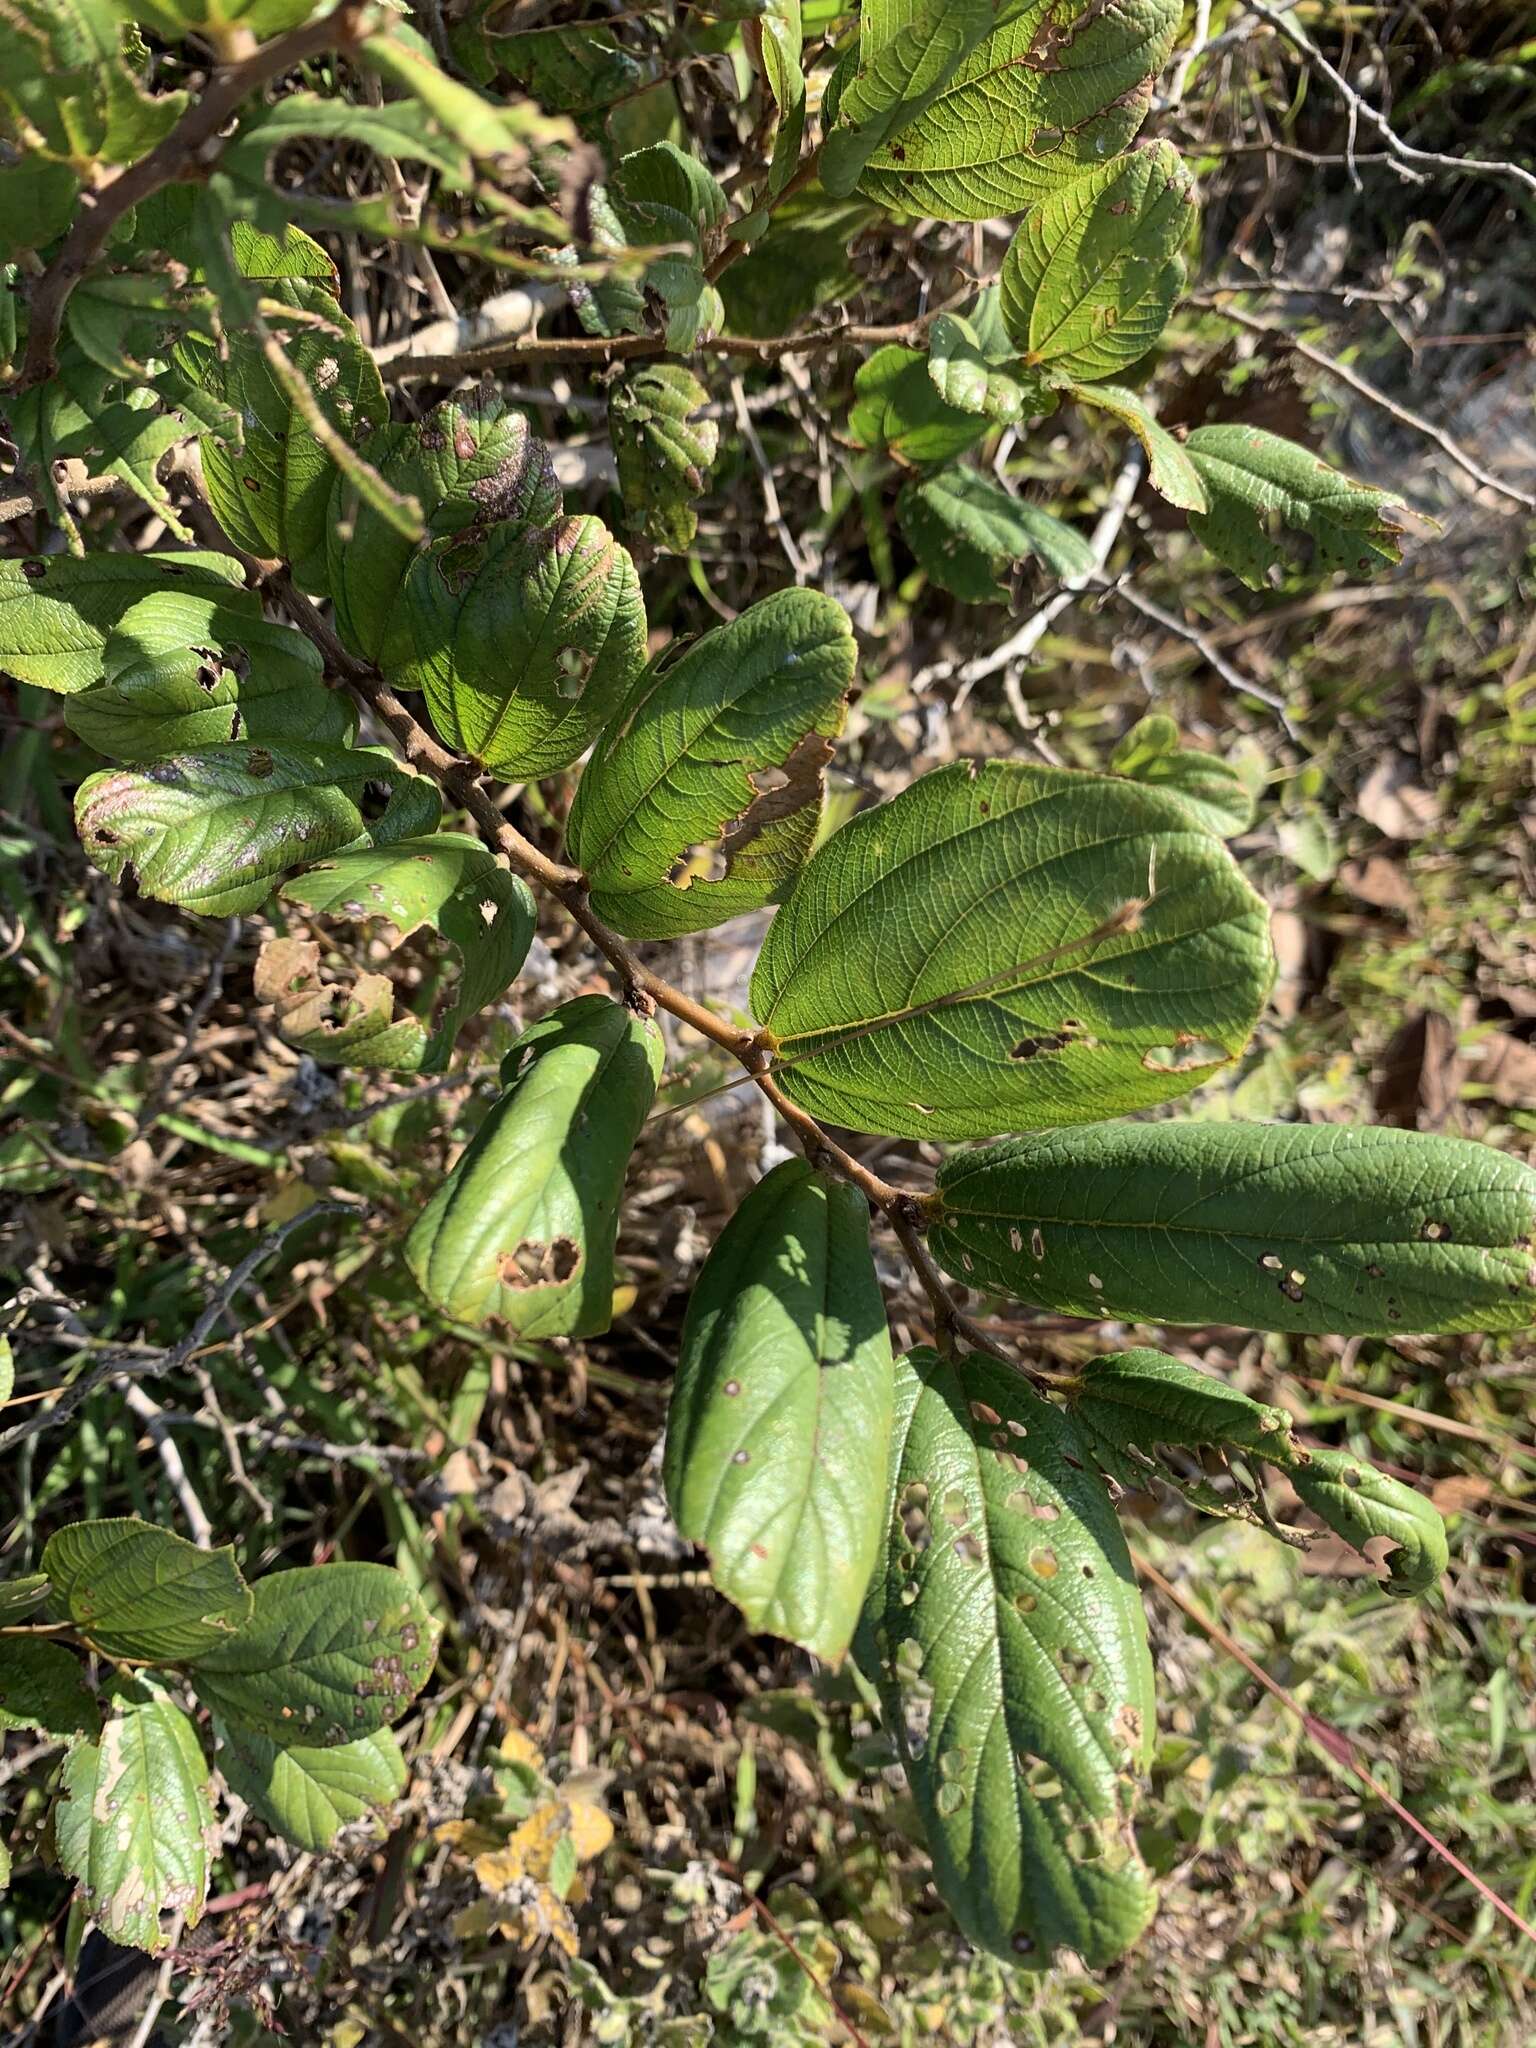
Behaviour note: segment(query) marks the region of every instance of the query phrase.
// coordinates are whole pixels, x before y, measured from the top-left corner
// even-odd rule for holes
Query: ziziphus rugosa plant
[[[942,1892],[971,1940],[1041,1967],[1062,1947],[1107,1964],[1154,1911],[1132,1824],[1155,1718],[1144,1618],[1113,1501],[1155,1476],[1207,1511],[1274,1523],[1263,1466],[1352,1544],[1389,1539],[1388,1592],[1422,1594],[1446,1562],[1440,1519],[1417,1493],[1347,1455],[1305,1449],[1282,1414],[1153,1349],[1114,1353],[1068,1375],[1020,1359],[963,1310],[960,1287],[1084,1318],[1352,1334],[1517,1329],[1536,1319],[1536,1175],[1481,1146],[1396,1131],[1141,1120],[1242,1056],[1272,980],[1267,912],[1224,846],[1253,816],[1241,779],[1149,718],[1101,773],[962,760],[821,839],[824,781],[861,663],[847,613],[827,594],[792,587],[651,658],[637,562],[601,518],[568,508],[549,451],[491,383],[398,417],[319,236],[385,238],[566,287],[581,333],[404,366],[399,382],[553,358],[602,365],[625,527],[644,552],[688,549],[720,438],[708,384],[718,358],[764,361],[828,345],[805,321],[856,290],[846,246],[903,218],[1019,221],[998,275],[871,348],[836,434],[899,488],[895,515],[925,576],[966,603],[994,601],[1022,557],[1074,578],[1102,566],[1078,529],[962,458],[1073,405],[1139,441],[1151,486],[1253,587],[1308,538],[1314,573],[1396,560],[1391,499],[1245,424],[1169,433],[1131,374],[1173,315],[1198,227],[1193,181],[1170,143],[1136,139],[1181,14],[1174,0],[881,0],[807,40],[797,0],[770,0],[740,31],[763,88],[729,198],[703,154],[668,138],[617,148],[603,119],[633,92],[636,58],[602,23],[504,34],[487,7],[455,25],[450,67],[389,7],[205,0],[10,0],[0,11],[6,431],[69,551],[0,563],[0,665],[63,699],[69,729],[103,759],[76,797],[81,842],[102,871],[203,917],[255,912],[277,892],[321,934],[375,920],[437,938],[458,969],[448,1000],[402,1007],[386,974],[328,982],[317,938],[274,939],[256,981],[294,1046],[338,1065],[441,1074],[464,1027],[515,982],[534,936],[536,887],[586,930],[616,981],[531,1023],[506,1057],[499,1101],[400,1247],[430,1303],[527,1338],[596,1336],[609,1326],[624,1174],[679,1024],[730,1053],[802,1146],[749,1194],[699,1274],[683,1336],[664,1464],[673,1513],[751,1623],[864,1672],[908,1775]],[[208,1767],[175,1688],[185,1683],[215,1711],[224,1775],[274,1828],[314,1846],[399,1783],[387,1722],[425,1679],[431,1639],[405,1587],[368,1564],[242,1582],[232,1560],[132,1522],[73,1525],[5,1595],[0,1713],[66,1739],[58,1850],[108,1931],[153,1948],[173,1907],[195,1923],[207,1885]],[[634,952],[773,905],[744,1025],[687,996]],[[430,176],[421,214],[293,185],[283,166],[312,145],[356,148]],[[67,489],[72,461],[151,505],[174,547],[89,549]],[[926,1297],[935,1343],[894,1359],[870,1244],[871,1212],[895,1235]],[[493,787],[569,778],[583,757],[558,858],[514,824]],[[951,1145],[933,1187],[887,1181],[858,1159],[846,1134]],[[104,1721],[69,1648],[20,1624],[33,1611],[111,1668]],[[159,465],[194,440],[201,491]]]

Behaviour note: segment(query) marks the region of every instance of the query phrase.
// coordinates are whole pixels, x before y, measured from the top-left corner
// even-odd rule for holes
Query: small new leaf
[[[793,588],[756,603],[730,623],[706,634],[669,667],[647,669],[599,743],[573,803],[568,830],[569,851],[590,879],[594,909],[631,937],[657,939],[705,929],[766,903],[789,881],[809,853],[820,820],[824,768],[842,724],[857,655],[847,615],[832,598]]]
[[[1209,497],[1200,471],[1179,441],[1160,424],[1140,395],[1122,386],[1103,383],[1068,386],[1069,394],[1081,404],[1108,413],[1137,436],[1148,458],[1148,476],[1154,488],[1170,503],[1192,513],[1205,513]]]
[[[1448,1566],[1448,1546],[1443,1520],[1430,1501],[1419,1492],[1344,1451],[1314,1450],[1308,1463],[1289,1475],[1299,1498],[1358,1551],[1378,1538],[1392,1539],[1382,1558],[1389,1571],[1382,1589],[1396,1597],[1418,1597],[1430,1590]]]
[[[1045,1969],[1062,1946],[1096,1969],[1111,1963],[1145,1928],[1156,1902],[1131,1825],[1154,1730],[1153,1675],[1141,1602],[1115,1514],[1070,1419],[1035,1396],[1013,1371],[978,1353],[947,1360],[920,1349],[897,1361],[894,1460],[882,1549],[856,1646],[860,1663],[875,1682],[927,1834],[938,1888],[969,1939],[1016,1964]]]
[[[252,1598],[229,1547],[207,1551],[169,1532],[130,1517],[69,1524],[48,1540],[40,1562],[50,1582],[52,1605],[108,1657],[159,1663],[183,1662],[236,1635],[252,1615]]]
[[[643,367],[611,387],[608,400],[609,425],[628,529],[675,553],[686,550],[697,534],[697,501],[704,491],[718,449],[719,429],[715,421],[695,417],[708,402],[708,393],[693,373],[680,365],[664,364]]]
[[[1241,775],[1217,755],[1197,749],[1180,747],[1177,724],[1164,714],[1153,714],[1139,721],[1120,742],[1111,759],[1112,771],[1174,794],[1215,835],[1226,840],[1243,834],[1253,824],[1256,807],[1254,797]]]
[[[713,1583],[740,1607],[749,1622],[836,1661],[849,1646],[877,1552],[887,1486],[892,1393],[891,1344],[870,1248],[867,1204],[858,1192],[792,1159],[775,1168],[745,1199],[706,1262],[689,1301],[667,1429],[663,1478],[680,1533],[707,1547]]]
[[[1513,1330],[1536,1324],[1536,1171],[1481,1144],[1386,1128],[1198,1122],[1113,1125],[1033,1138],[955,1156],[940,1169],[931,1244],[944,1268],[966,1283],[1065,1313],[1170,1324],[1241,1323],[1258,1329],[1350,1335]]]

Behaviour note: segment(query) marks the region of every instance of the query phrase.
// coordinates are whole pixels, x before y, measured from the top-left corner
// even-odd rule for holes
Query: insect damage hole
[[[562,1235],[547,1243],[525,1239],[512,1251],[501,1253],[498,1262],[498,1276],[502,1285],[515,1289],[564,1284],[575,1275],[581,1264],[581,1249],[571,1237]]]

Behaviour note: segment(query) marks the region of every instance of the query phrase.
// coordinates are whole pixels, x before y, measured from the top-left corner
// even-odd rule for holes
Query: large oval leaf
[[[81,1902],[109,1939],[155,1953],[167,1946],[173,1928],[161,1925],[161,1915],[178,1911],[190,1927],[200,1921],[207,1892],[211,1857],[217,1848],[208,1767],[189,1717],[149,1682],[120,1683],[99,1740],[76,1743],[62,1768],[65,1797],[56,1810],[55,1833],[60,1865],[79,1881]]]
[[[1084,381],[1113,376],[1141,358],[1158,340],[1182,286],[1185,268],[1178,254],[1194,217],[1194,182],[1173,146],[1159,141],[1082,175],[1032,208],[1020,224],[1004,260],[1000,281],[1003,318],[1027,365]]]
[[[285,886],[283,896],[318,914],[390,928],[397,948],[425,927],[441,936],[454,967],[422,974],[410,1001],[397,1003],[397,987],[386,972],[359,972],[349,983],[326,979],[315,942],[292,936],[268,940],[257,961],[256,995],[275,1004],[283,1036],[319,1060],[394,1071],[434,1073],[445,1069],[459,1030],[512,984],[527,955],[537,921],[535,903],[525,882],[505,870],[478,840],[463,834],[441,833],[383,848],[366,847],[325,860]]]
[[[613,1259],[625,1168],[655,1092],[664,1050],[658,1028],[605,997],[588,995],[565,1005],[526,1030],[508,1053],[500,1074],[507,1090],[410,1233],[405,1256],[426,1297],[451,1316],[473,1322],[499,1321],[523,1336],[592,1335],[608,1329],[612,1317]]]
[[[992,25],[996,12],[995,0],[863,0],[855,63],[839,80],[835,101],[836,113],[823,142],[819,173],[825,190],[834,196],[845,196],[854,189],[867,162],[884,141],[899,134],[930,105]]]
[[[55,1609],[87,1635],[98,1650],[109,1657],[155,1662],[176,1662],[195,1657],[237,1633],[252,1616],[252,1596],[236,1564],[232,1546],[209,1551],[148,1523],[128,1517],[68,1524],[49,1539],[41,1559]]]
[[[1271,981],[1267,913],[1222,847],[1173,799],[1112,777],[1010,763],[959,763],[921,778],[895,799],[845,825],[811,859],[773,923],[753,977],[752,1002],[785,1090],[822,1120],[860,1131],[909,1137],[960,1138],[1106,1117],[1182,1094],[1245,1046]]]
[[[1008,18],[974,49],[928,106],[869,156],[858,189],[894,210],[952,220],[976,220],[1020,212],[1049,191],[1125,148],[1144,119],[1154,78],[1170,54],[1182,11],[1177,0],[1023,0],[1006,10]]]
[[[792,1159],[775,1168],[745,1199],[707,1260],[690,1299],[667,1427],[664,1473],[667,1495],[681,1534],[707,1547],[714,1584],[741,1608],[748,1622],[835,1660],[848,1648],[877,1553],[887,1488],[892,1391],[891,1346],[870,1247],[867,1204],[858,1192]]]
[[[88,858],[116,881],[131,867],[144,894],[210,915],[236,915],[263,903],[277,877],[304,862],[358,843],[381,845],[434,828],[442,809],[435,786],[381,751],[317,746],[224,744],[191,751],[145,767],[107,770],[85,780],[76,795],[76,823]]]
[[[72,730],[99,752],[126,762],[154,761],[184,750],[231,741],[348,742],[356,729],[356,710],[344,692],[324,687],[322,657],[310,642],[292,628],[263,619],[256,594],[236,591],[217,596],[171,587],[141,599],[124,613],[102,648],[102,681],[69,698],[64,715]]]
[[[858,1641],[858,1655],[876,1684],[930,1842],[936,1884],[969,1939],[1011,1960],[1043,1968],[1062,1945],[1099,1968],[1123,1952],[1150,1920],[1156,1900],[1136,1847],[1132,1818],[1154,1731],[1153,1678],[1142,1605],[1121,1533],[1103,1485],[1089,1469],[1071,1422],[998,1362],[975,1354],[951,1361],[921,1349],[897,1361],[895,1453],[884,1544]]]
[[[563,503],[547,446],[532,431],[524,415],[508,409],[496,391],[485,387],[439,404],[419,420],[386,427],[369,446],[369,457],[389,487],[420,502],[427,542],[471,531],[479,539],[494,525],[543,528],[559,520]],[[411,660],[414,643],[406,610],[406,574],[423,543],[413,541],[362,496],[353,481],[338,472],[332,490],[327,531],[328,573],[338,632],[352,649],[392,670]]]
[[[413,558],[404,598],[411,650],[408,659],[391,643],[391,672],[402,687],[423,689],[443,740],[499,778],[530,780],[574,762],[616,710],[645,663],[646,613],[633,561],[599,519],[580,516],[537,528],[514,524],[440,541]]]
[[[1418,1491],[1346,1452],[1318,1449],[1289,1476],[1299,1498],[1341,1536],[1360,1551],[1375,1539],[1390,1538],[1392,1545],[1383,1558],[1389,1569],[1382,1589],[1395,1597],[1417,1597],[1429,1591],[1448,1567],[1449,1555],[1444,1522],[1432,1502]]]
[[[1282,1331],[1372,1334],[1511,1330],[1536,1323],[1536,1171],[1473,1142],[1389,1129],[1226,1123],[1156,1123],[1109,1126],[995,1146],[949,1159],[940,1170],[931,1243],[946,1269],[968,1283],[1067,1313],[1175,1324],[1234,1323]]]
[[[788,882],[810,851],[819,824],[825,768],[854,676],[857,655],[847,615],[839,604],[819,592],[791,588],[760,601],[731,622],[710,632],[667,668],[647,670],[598,744],[573,803],[568,830],[570,852],[589,877],[594,909],[628,935],[655,940],[701,930],[764,904]]]
[[[375,1563],[347,1562],[279,1572],[256,1582],[252,1618],[237,1636],[198,1657],[190,1672],[197,1693],[226,1720],[244,1722],[276,1743],[299,1741],[316,1748],[347,1744],[400,1718],[432,1672],[438,1629],[401,1574]]]

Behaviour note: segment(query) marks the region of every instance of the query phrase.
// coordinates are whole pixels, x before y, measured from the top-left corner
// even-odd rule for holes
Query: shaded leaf
[[[404,1790],[408,1773],[396,1739],[387,1727],[330,1748],[279,1744],[238,1720],[217,1719],[218,1763],[231,1790],[288,1842],[316,1854],[330,1847],[340,1828],[385,1806]]]
[[[9,1625],[19,1622],[44,1603],[48,1589],[48,1582],[45,1574],[39,1572],[0,1582],[0,1624]]]
[[[125,165],[154,148],[190,104],[187,92],[147,95],[139,82],[149,56],[140,33],[112,0],[9,0],[0,19],[0,104],[32,152],[82,170],[92,162]]]
[[[625,1168],[654,1095],[664,1053],[658,1029],[605,997],[587,996],[566,1004],[524,1031],[501,1065],[505,1092],[410,1233],[405,1256],[425,1296],[452,1317],[478,1323],[497,1321],[525,1337],[593,1335],[608,1328],[613,1314],[613,1257]]]
[[[592,200],[593,247],[598,253],[668,248],[670,252],[644,261],[644,288],[657,294],[665,308],[664,337],[668,350],[684,354],[722,323],[723,311],[718,293],[705,277],[706,260],[729,209],[719,184],[704,164],[669,141],[661,141],[622,157],[606,187],[597,187]],[[623,280],[617,292],[587,285],[571,293],[582,326],[593,333],[643,332],[646,325],[644,294],[632,283]]]
[[[876,1134],[937,1138],[971,1137],[1112,1115],[1179,1096],[1245,1046],[1272,979],[1267,912],[1224,850],[1174,799],[1110,777],[998,761],[941,768],[842,828],[809,861],[771,927],[752,980],[753,1007],[782,1085],[794,1100],[828,1122]],[[1168,1041],[1187,1032],[1199,1056],[1171,1053]]]
[[[1020,1141],[950,1158],[940,1170],[931,1243],[944,1268],[969,1283],[1066,1313],[1177,1324],[1236,1323],[1260,1329],[1358,1334],[1516,1330],[1536,1323],[1536,1173],[1519,1161],[1469,1141],[1380,1128],[1192,1122],[1118,1125]]]
[[[1176,795],[1201,823],[1223,840],[1241,835],[1253,825],[1256,805],[1250,790],[1236,770],[1213,753],[1179,746],[1178,726],[1164,714],[1152,714],[1138,722],[1118,745],[1110,762],[1113,771]]]
[[[1008,594],[998,579],[1010,566],[1029,555],[1037,557],[1058,576],[1088,574],[1096,566],[1092,548],[1073,528],[1040,509],[1017,499],[992,477],[958,464],[905,484],[898,500],[898,516],[919,563],[931,580],[966,602],[1005,602]]]
[[[165,1530],[129,1517],[71,1523],[55,1533],[44,1548],[41,1563],[51,1587],[51,1604],[107,1656],[154,1662],[181,1662],[236,1634],[251,1617],[252,1597],[237,1566],[232,1546],[207,1551]]]
[[[919,1349],[896,1361],[895,1455],[882,1548],[856,1650],[875,1683],[929,1841],[937,1887],[969,1940],[1026,1967],[1045,1968],[1063,1945],[1095,1969],[1114,1961],[1147,1925],[1156,1899],[1138,1854],[1132,1820],[1154,1733],[1153,1679],[1143,1612],[1125,1545],[1101,1481],[1086,1468],[1071,1420],[1040,1400],[1006,1366],[976,1353],[948,1359]]]
[[[594,909],[631,937],[662,938],[707,928],[766,902],[793,876],[814,843],[820,817],[825,765],[841,726],[857,658],[852,632],[843,607],[820,593],[792,588],[760,601],[733,621],[706,634],[669,667],[647,669],[599,743],[579,786],[568,824],[569,851],[590,879]]]
[[[1291,1482],[1301,1500],[1357,1550],[1384,1536],[1393,1540],[1384,1560],[1390,1569],[1382,1590],[1397,1597],[1415,1597],[1428,1592],[1448,1567],[1449,1557],[1444,1521],[1429,1499],[1419,1492],[1344,1451],[1313,1450],[1309,1462],[1290,1473]]]
[[[190,427],[160,410],[154,394],[145,388],[124,389],[69,341],[60,348],[58,369],[45,383],[6,398],[6,418],[20,456],[20,467],[36,479],[49,516],[64,530],[72,553],[80,555],[83,543],[68,500],[69,464],[79,463],[93,475],[114,475],[158,514],[171,534],[183,540],[191,539],[158,475],[158,465],[171,448],[189,437]]]
[[[79,1882],[82,1903],[110,1940],[156,1953],[167,1945],[173,1928],[161,1924],[162,1914],[180,1913],[189,1927],[199,1922],[208,1890],[210,1859],[217,1845],[207,1765],[190,1718],[148,1681],[119,1684],[99,1741],[76,1743],[62,1768],[65,1798],[55,1812],[55,1834],[60,1865]]]
[[[478,12],[485,57],[478,68],[481,84],[488,84],[500,69],[526,86],[534,101],[553,112],[576,114],[597,111],[640,89],[648,70],[634,54],[621,46],[601,22],[556,25],[496,35],[483,26],[489,16],[505,12],[505,0],[493,0]],[[455,34],[455,44],[470,33],[469,22]]]
[[[44,1637],[20,1634],[0,1638],[0,1730],[32,1729],[67,1743],[82,1734],[92,1736],[100,1730],[100,1715],[79,1657],[63,1646]],[[10,1623],[13,1614],[0,1607],[0,1618]]]
[[[238,1721],[280,1745],[296,1737],[315,1748],[349,1744],[399,1719],[426,1682],[435,1661],[438,1627],[400,1573],[377,1564],[348,1562],[283,1571],[257,1581],[251,1619],[238,1636],[199,1656],[190,1672],[197,1694],[228,1724]]]
[[[708,402],[708,393],[696,377],[681,365],[661,364],[637,369],[610,387],[608,399],[609,428],[625,507],[625,527],[674,552],[684,551],[694,539],[698,525],[697,500],[703,493],[718,449],[719,429],[715,421],[695,417]]]
[[[944,401],[927,373],[927,360],[920,352],[892,344],[878,349],[860,368],[855,377],[855,398],[847,420],[847,435],[855,446],[888,453],[909,466],[942,463],[969,448],[987,431],[986,419]]]
[[[1280,529],[1309,534],[1314,544],[1308,572],[1319,577],[1343,569],[1359,575],[1400,560],[1398,513],[1403,509],[1395,494],[1361,484],[1297,444],[1256,428],[1233,424],[1196,428],[1185,447],[1204,484],[1210,509],[1191,516],[1190,524],[1197,537],[1251,588],[1265,588],[1272,570],[1295,562],[1295,547],[1281,544]]]
[[[234,557],[191,551],[183,553],[93,554],[80,559],[50,556],[0,562],[0,669],[20,681],[67,695],[102,681],[106,643],[123,615],[142,598],[174,583],[177,589],[218,601],[240,587],[244,573]]]
[[[393,927],[397,946],[424,928],[438,933],[456,963],[445,987],[435,975],[424,979],[416,1010],[396,1007],[396,990],[387,974],[363,973],[349,986],[326,986],[319,973],[317,946],[291,938],[268,941],[256,969],[256,995],[277,1005],[279,1026],[287,1040],[319,1060],[408,1072],[437,1073],[445,1068],[460,1028],[510,987],[526,957],[536,922],[535,904],[526,883],[503,868],[476,838],[444,832],[381,849],[366,847],[332,857],[285,885],[283,896],[318,914],[363,922],[383,919]]]
[[[892,1392],[891,1346],[870,1247],[867,1204],[861,1194],[794,1159],[779,1165],[746,1197],[707,1260],[690,1298],[667,1426],[664,1475],[668,1499],[681,1534],[707,1547],[713,1583],[740,1607],[753,1630],[769,1630],[835,1661],[848,1649],[875,1559],[887,1486]]]
[[[224,744],[186,752],[142,768],[111,769],[87,778],[76,794],[76,823],[88,858],[116,881],[131,867],[143,893],[210,915],[236,915],[263,903],[277,877],[304,862],[361,844],[378,846],[434,829],[442,806],[435,786],[380,750],[292,744]]]
[[[1195,1448],[1235,1446],[1287,1467],[1307,1457],[1292,1441],[1290,1417],[1279,1407],[1258,1403],[1221,1380],[1155,1350],[1142,1348],[1090,1359],[1067,1392],[1069,1406],[1096,1465],[1123,1485],[1144,1489],[1154,1447],[1166,1444]]]

